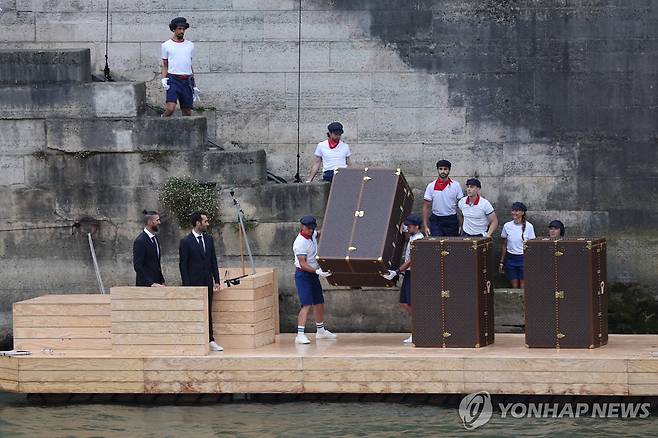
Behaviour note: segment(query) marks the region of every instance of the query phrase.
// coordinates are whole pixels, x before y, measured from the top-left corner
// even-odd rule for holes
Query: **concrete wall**
[[[267,168],[290,180],[295,173],[298,96],[301,103],[302,174],[308,169],[315,143],[323,138],[327,122],[342,120],[357,164],[401,167],[419,198],[425,185],[434,177],[436,159],[447,158],[453,162],[453,176],[461,180],[476,174],[484,183],[483,191],[505,220],[512,201],[523,200],[530,208],[530,219],[542,233],[551,218],[562,218],[571,234],[607,235],[610,241],[609,272],[610,280],[639,284],[655,292],[658,288],[658,234],[656,230],[658,203],[657,129],[658,11],[655,2],[644,0],[537,0],[533,1],[471,0],[303,0],[302,5],[301,81],[298,85],[298,2],[293,0],[111,1],[109,59],[113,74],[121,78],[146,81],[147,102],[162,106],[162,93],[159,87],[159,44],[170,36],[167,25],[172,16],[185,15],[192,25],[187,34],[197,45],[195,70],[204,105],[216,108],[217,143],[225,147],[267,151]],[[105,1],[35,0],[10,0],[0,22],[6,28],[0,48],[90,48],[94,72],[104,67]],[[257,258],[261,264],[289,263],[289,242],[271,236],[294,231],[294,215],[272,203],[275,198],[294,205],[299,187],[276,198],[244,195],[253,210],[272,217],[257,235],[265,240]],[[344,315],[366,308],[370,317],[341,319],[341,325],[362,320],[364,328],[375,328],[380,323],[391,329],[403,329],[404,319],[395,311],[395,295],[338,291],[328,294]],[[0,156],[0,166],[12,184],[22,184],[26,177],[25,165]],[[287,311],[294,312],[294,295],[289,283],[283,293]],[[323,208],[298,202],[310,211],[321,212]],[[282,319],[289,329],[293,320]]]

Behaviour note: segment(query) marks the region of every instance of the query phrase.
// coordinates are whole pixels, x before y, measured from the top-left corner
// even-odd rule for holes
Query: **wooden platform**
[[[277,343],[254,349],[235,349],[198,357],[123,357],[99,351],[64,351],[20,357],[0,357],[0,390],[27,393],[467,393],[482,390],[500,394],[639,395],[658,396],[658,358],[650,355],[650,351],[658,351],[658,335],[611,335],[609,345],[593,350],[527,349],[522,334],[497,334],[494,345],[478,349],[438,349],[416,348],[401,344],[407,334],[340,334],[337,341],[320,340],[304,346],[294,345],[292,333],[277,336]]]

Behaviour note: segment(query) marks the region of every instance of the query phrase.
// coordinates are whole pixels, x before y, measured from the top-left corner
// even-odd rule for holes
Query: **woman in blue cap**
[[[553,220],[548,224],[549,232],[549,237],[553,240],[557,240],[563,238],[565,234],[565,227],[563,223],[559,220]]]
[[[524,242],[536,238],[533,225],[526,220],[527,207],[521,202],[513,202],[511,209],[512,220],[504,224],[501,234],[503,240],[501,257],[499,267],[499,272],[504,272],[511,283],[513,288],[524,288],[524,261],[523,257],[524,247]]]
[[[341,141],[341,137],[344,132],[342,123],[336,122],[331,122],[327,128],[327,140],[318,143],[314,152],[315,160],[313,164],[308,178],[306,182],[309,183],[313,180],[321,165],[323,172],[323,181],[328,182],[332,182],[335,169],[350,167],[350,160],[351,152],[348,144]]]
[[[411,242],[425,237],[421,231],[422,219],[418,214],[412,213],[405,219],[403,231],[407,232],[409,236],[409,240],[406,246],[405,254],[403,263],[395,270],[389,270],[387,274],[381,274],[384,278],[391,280],[402,273],[403,277],[399,300],[402,307],[410,317],[412,315],[411,298]],[[407,344],[412,343],[412,336],[410,336],[402,342]]]

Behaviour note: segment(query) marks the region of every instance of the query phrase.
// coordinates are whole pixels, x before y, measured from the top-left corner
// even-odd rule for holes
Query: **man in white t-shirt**
[[[423,225],[426,235],[430,236],[458,236],[460,226],[457,213],[457,203],[464,196],[460,184],[448,177],[451,169],[451,163],[447,160],[439,160],[436,165],[438,174],[438,178],[427,185],[424,196],[423,213]]]
[[[479,195],[481,184],[478,179],[473,178],[466,180],[466,192],[467,196],[460,199],[458,206],[463,217],[463,223],[461,235],[467,237],[474,237],[478,236],[491,237],[497,228],[498,224],[498,220],[493,207],[489,201]]]
[[[175,17],[168,26],[173,33],[173,37],[161,44],[162,69],[161,73],[162,77],[161,82],[163,88],[166,92],[166,107],[164,117],[170,117],[175,110],[177,101],[180,102],[181,111],[184,116],[192,116],[193,101],[198,100],[199,90],[195,84],[193,73],[192,62],[194,50],[194,44],[190,41],[184,39],[184,34],[189,25],[184,17]]]
[[[335,339],[337,336],[324,327],[324,301],[322,288],[320,282],[320,277],[327,277],[331,274],[322,270],[319,266],[316,259],[317,251],[317,239],[320,233],[316,230],[317,224],[314,216],[305,216],[300,220],[301,230],[293,244],[293,250],[295,257],[295,283],[302,308],[298,315],[298,328],[295,343],[300,344],[309,344],[310,340],[305,334],[305,326],[309,311],[313,310],[316,321],[316,339]]]
[[[314,155],[315,159],[308,178],[306,182],[309,183],[313,180],[321,165],[323,172],[323,181],[332,182],[335,169],[350,167],[350,160],[351,152],[348,144],[341,141],[341,137],[344,132],[342,124],[338,122],[333,122],[328,125],[327,140],[319,143],[316,147]]]

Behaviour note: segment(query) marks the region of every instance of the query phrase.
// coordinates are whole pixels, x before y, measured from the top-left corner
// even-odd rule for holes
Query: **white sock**
[[[298,326],[297,329],[297,333],[300,334],[304,334],[305,332],[305,326]]]
[[[323,331],[324,329],[324,323],[322,322],[317,322],[316,325],[317,331]]]

